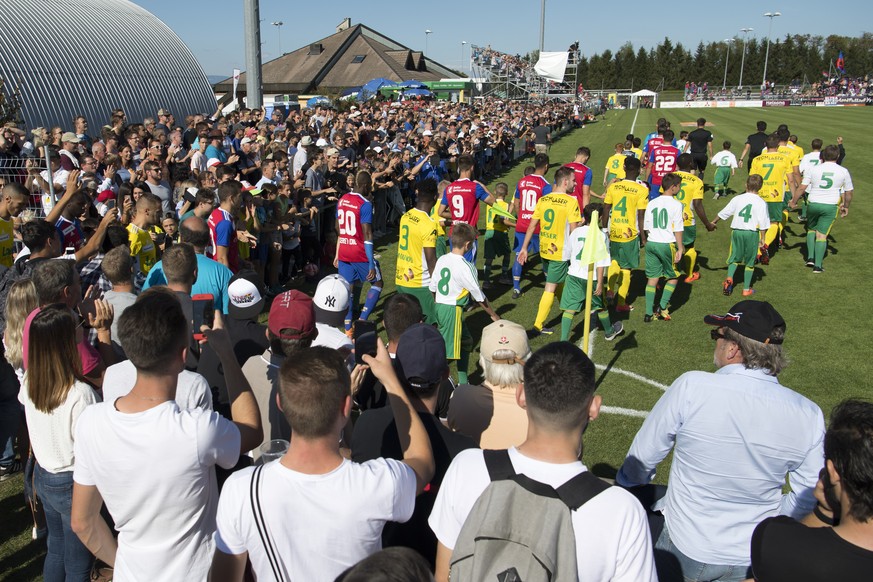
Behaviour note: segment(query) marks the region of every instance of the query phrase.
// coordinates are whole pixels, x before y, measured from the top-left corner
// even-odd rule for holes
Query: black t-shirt
[[[746,142],[750,147],[748,156],[750,161],[764,150],[767,134],[763,132],[758,132],[748,136]]]
[[[434,567],[437,541],[427,522],[435,501],[439,487],[451,462],[457,454],[464,450],[476,447],[475,443],[467,437],[446,428],[437,417],[430,413],[418,412],[429,437],[434,456],[435,470],[434,476],[425,490],[416,499],[415,509],[410,520],[404,524],[387,523],[382,533],[383,547],[398,546],[408,547],[420,552]],[[378,458],[402,459],[402,452],[391,406],[368,411],[361,415],[355,424],[351,445],[353,461],[360,463]]]
[[[225,323],[233,346],[237,361],[241,367],[251,356],[258,356],[264,353],[269,345],[265,334],[266,327],[252,320],[239,320],[225,316]],[[196,371],[206,379],[211,388],[214,399],[215,409],[223,414],[230,414],[227,405],[229,401],[223,368],[218,356],[208,344],[203,344]]]
[[[711,132],[703,128],[699,128],[689,133],[688,138],[690,145],[690,153],[694,154],[707,153],[707,144],[713,141],[713,136]]]
[[[550,132],[550,127],[543,125],[539,125],[534,127],[532,131],[535,137],[535,143],[542,145],[548,143],[548,136]]]
[[[752,568],[757,582],[867,582],[873,578],[873,552],[857,546],[842,538],[830,527],[814,528],[808,527],[785,515],[766,519],[757,526],[752,536],[751,549]]]

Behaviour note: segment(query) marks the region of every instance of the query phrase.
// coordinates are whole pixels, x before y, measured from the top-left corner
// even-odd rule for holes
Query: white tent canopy
[[[645,97],[652,97],[652,103],[654,108],[657,108],[658,104],[658,95],[656,92],[645,89],[639,91],[635,92],[630,95],[630,103],[629,108],[632,109],[636,108],[636,106],[640,98]]]

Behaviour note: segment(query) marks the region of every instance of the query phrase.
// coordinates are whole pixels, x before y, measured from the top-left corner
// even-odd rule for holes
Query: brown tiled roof
[[[300,48],[262,65],[262,80],[264,93],[307,93],[319,90],[327,92],[361,85],[374,78],[383,77],[399,82],[412,79],[430,81],[457,76],[454,72],[442,65],[424,57],[421,52],[412,50],[363,25],[359,24]],[[232,91],[232,77],[213,85],[216,91]],[[246,79],[245,72],[240,77],[238,91],[244,95]],[[311,47],[321,45],[320,54],[312,54]],[[364,57],[358,64],[352,62],[358,54]]]

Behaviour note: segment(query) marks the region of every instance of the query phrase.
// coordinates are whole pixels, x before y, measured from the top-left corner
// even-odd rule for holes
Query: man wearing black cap
[[[394,362],[397,374],[427,432],[434,455],[435,471],[427,489],[418,497],[412,518],[404,524],[390,523],[385,526],[382,537],[384,547],[403,546],[417,549],[433,566],[436,556],[436,538],[427,525],[427,518],[433,506],[439,486],[453,458],[463,450],[477,447],[472,439],[447,429],[435,414],[440,385],[450,375],[445,353],[445,344],[441,334],[432,326],[419,322],[407,329],[400,337]],[[352,460],[360,463],[379,458],[403,459],[403,452],[395,426],[394,414],[391,405],[363,412],[356,423],[352,441]]]
[[[734,305],[728,314],[706,316],[703,321],[716,327],[709,332],[715,343],[714,360],[716,373],[693,371],[679,377],[656,404],[641,427],[615,480],[618,484],[629,487],[647,485],[654,478],[657,465],[674,449],[667,496],[655,503],[654,510],[664,512],[665,525],[655,545],[659,579],[663,581],[690,579],[698,572],[705,572],[693,580],[746,580],[750,561],[750,539],[755,526],[765,518],[783,514],[798,519],[811,512],[816,503],[813,493],[823,461],[824,418],[818,405],[778,383],[777,374],[787,365],[782,346],[786,328],[785,321],[769,303],[749,300]],[[792,491],[782,494],[787,473]]]

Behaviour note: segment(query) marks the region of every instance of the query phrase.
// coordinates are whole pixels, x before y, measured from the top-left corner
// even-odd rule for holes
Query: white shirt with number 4
[[[458,305],[469,293],[475,301],[480,302],[484,301],[484,296],[479,285],[476,268],[461,255],[449,253],[439,258],[434,269],[434,276],[431,277],[429,289],[435,293],[435,302],[444,305]]]
[[[810,169],[803,177],[802,184],[806,186],[809,194],[808,201],[812,203],[828,204],[835,205],[839,203],[841,193],[845,191],[853,191],[853,185],[849,171],[834,162],[825,162]]]
[[[731,229],[736,230],[744,230],[755,231],[769,229],[770,223],[767,204],[757,193],[748,192],[732,198],[729,202],[718,214],[719,219],[725,220],[732,216]]]
[[[645,213],[644,222],[644,229],[647,233],[648,242],[676,243],[675,233],[684,231],[683,204],[671,196],[661,195],[648,203]]]

